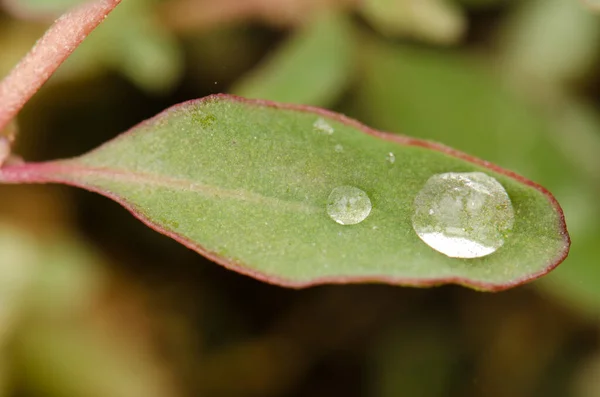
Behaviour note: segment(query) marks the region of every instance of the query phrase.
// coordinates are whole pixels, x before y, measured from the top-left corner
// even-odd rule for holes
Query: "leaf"
[[[352,26],[343,16],[331,13],[320,14],[274,52],[268,60],[247,75],[232,89],[233,93],[246,97],[322,106],[329,104],[337,98],[350,78],[353,68],[353,43]]]
[[[231,269],[275,284],[297,287],[330,282],[382,282],[419,286],[456,283],[484,290],[499,290],[522,283],[545,274],[561,262],[567,254],[569,243],[560,207],[545,189],[508,171],[437,144],[375,131],[343,116],[325,110],[217,95],[173,107],[118,138],[79,158],[46,163],[7,166],[0,170],[0,182],[54,182],[70,184],[100,193],[120,203],[146,224]],[[418,238],[411,226],[414,198],[431,175],[450,171],[461,172],[482,171],[496,178],[508,192],[517,215],[511,237],[493,255],[471,260],[450,258],[433,250]],[[332,220],[326,212],[328,197],[334,188],[344,185],[359,187],[368,194],[374,208],[364,221],[352,226],[342,226]],[[396,155],[392,165],[386,158],[391,151]]]
[[[140,87],[151,93],[160,93],[171,90],[179,81],[183,72],[183,53],[175,37],[160,25],[155,13],[153,0],[128,0],[119,5],[94,33],[85,41],[79,47],[56,73],[56,78],[72,79],[74,75],[84,75],[88,73],[110,68],[118,71]]]
[[[102,48],[101,61],[117,69],[139,86],[153,93],[160,93],[172,89],[178,82],[183,72],[183,54],[175,37],[162,26],[156,17],[154,7],[154,1],[148,0],[129,0],[120,5],[106,22],[104,27],[96,32],[98,42],[87,42],[88,47],[97,45]]]
[[[466,20],[458,7],[447,0],[365,0],[360,3],[360,10],[368,21],[370,21],[377,30],[388,36],[412,36],[440,44],[448,44],[458,42],[463,35],[466,28]]]
[[[528,2],[524,2],[514,15],[507,21],[503,34],[503,64],[524,73],[529,78],[541,79],[545,82],[563,82],[579,78],[593,66],[598,54],[598,42],[600,38],[600,27],[598,23],[597,16],[591,13],[579,1],[549,0],[537,0]]]

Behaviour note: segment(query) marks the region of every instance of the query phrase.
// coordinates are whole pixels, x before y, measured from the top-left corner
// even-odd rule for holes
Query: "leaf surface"
[[[146,224],[229,268],[275,284],[298,287],[327,282],[383,282],[417,286],[456,283],[484,290],[499,290],[522,283],[545,274],[565,258],[570,244],[561,209],[549,192],[534,183],[491,164],[437,144],[373,130],[343,116],[320,109],[217,95],[175,106],[93,151],[75,159],[44,163],[8,166],[0,170],[0,180],[6,182],[56,182],[69,184],[95,191],[118,201]],[[439,172],[484,172],[497,179],[510,195],[516,216],[514,227],[504,246],[491,255],[475,259],[450,258],[432,249],[418,238],[411,225],[415,197],[429,178]],[[366,219],[356,225],[340,225],[330,218],[326,210],[329,194],[338,186],[354,186],[366,192],[372,202],[372,210]],[[394,163],[389,162],[389,152],[395,155]]]

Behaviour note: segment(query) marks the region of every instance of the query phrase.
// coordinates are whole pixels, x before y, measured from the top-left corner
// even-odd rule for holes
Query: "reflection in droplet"
[[[324,118],[320,117],[313,123],[313,128],[319,132],[320,133],[324,134],[331,135],[334,133],[334,129]]]
[[[390,151],[386,157],[386,159],[390,164],[394,164],[396,159],[394,153],[391,152]]]
[[[514,224],[514,211],[509,197],[505,189],[496,179],[481,172],[461,173],[450,172],[432,176],[417,195],[414,202],[415,212],[412,219],[413,228],[419,237],[432,248],[450,257],[463,258],[474,258],[486,256],[494,252],[504,244],[504,240]]]
[[[352,225],[360,223],[370,214],[372,207],[371,201],[366,193],[361,189],[351,186],[340,186],[333,189],[328,198],[327,207],[327,214],[336,222],[343,225]]]
[[[340,144],[336,144],[334,148],[335,152],[340,153],[342,153],[344,150],[343,146]]]

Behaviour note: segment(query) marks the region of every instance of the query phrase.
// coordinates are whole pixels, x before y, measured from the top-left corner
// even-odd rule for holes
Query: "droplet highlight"
[[[412,225],[419,238],[432,248],[450,257],[461,258],[477,258],[492,254],[502,246],[514,223],[514,211],[509,197],[505,189],[496,179],[482,172],[460,173],[449,172],[435,175],[429,178],[415,198]]]
[[[328,198],[327,207],[327,212],[331,219],[342,225],[353,225],[361,222],[368,217],[372,208],[371,202],[367,194],[361,189],[351,186],[340,186],[333,189]]]
[[[328,135],[332,135],[335,130],[324,118],[320,117],[313,123],[313,127],[317,132]]]

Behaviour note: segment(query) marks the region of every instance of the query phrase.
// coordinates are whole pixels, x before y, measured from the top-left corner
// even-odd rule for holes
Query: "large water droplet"
[[[413,227],[418,236],[427,244],[434,249],[450,257],[463,258],[474,258],[486,256],[494,252],[504,244],[505,237],[512,228],[514,221],[514,212],[508,193],[497,180],[481,172],[461,173],[450,172],[431,176],[414,200],[415,211],[412,221]]]
[[[327,214],[336,222],[343,225],[351,225],[360,223],[368,216],[372,208],[371,202],[367,194],[361,189],[351,186],[340,186],[333,189],[328,198],[327,207]]]
[[[328,135],[332,135],[334,133],[334,129],[324,118],[320,117],[313,123],[313,127],[317,132]]]

